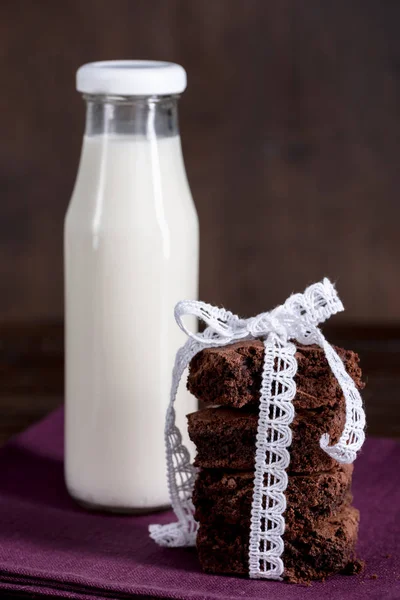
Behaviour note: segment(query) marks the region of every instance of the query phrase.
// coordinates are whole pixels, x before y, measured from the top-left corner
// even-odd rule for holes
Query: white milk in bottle
[[[182,154],[177,115],[178,95],[186,88],[186,73],[181,66],[170,63],[139,61],[113,61],[84,65],[77,73],[77,87],[84,95],[87,106],[86,128],[76,183],[65,221],[66,388],[65,461],[66,484],[71,495],[86,507],[125,512],[157,509],[169,505],[165,464],[164,427],[175,354],[186,338],[174,321],[174,306],[179,300],[197,298],[198,274],[198,222],[186,175]],[[185,414],[196,410],[196,402],[182,383],[176,405],[178,424],[187,443]]]

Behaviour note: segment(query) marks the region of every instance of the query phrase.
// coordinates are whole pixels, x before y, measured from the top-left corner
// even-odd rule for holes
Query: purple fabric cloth
[[[400,485],[400,444],[392,440],[368,439],[356,466],[354,480],[354,503],[361,511],[359,556],[366,561],[365,573],[355,576],[339,576],[305,587],[275,582],[257,581],[231,577],[205,575],[199,570],[195,549],[161,549],[148,538],[147,525],[156,522],[165,523],[174,518],[170,512],[148,516],[132,517],[91,514],[78,507],[68,496],[63,481],[63,415],[61,409],[12,441],[0,451],[0,596],[3,590],[21,591],[73,599],[124,598],[135,595],[194,600],[242,598],[284,600],[304,599],[317,600],[361,599],[398,600],[400,596]]]

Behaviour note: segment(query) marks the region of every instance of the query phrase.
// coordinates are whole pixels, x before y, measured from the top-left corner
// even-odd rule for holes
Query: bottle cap
[[[88,63],[79,68],[76,75],[76,86],[78,91],[90,94],[113,95],[131,95],[135,96],[150,95],[165,95],[181,93],[185,90],[187,82],[186,72],[182,66],[170,62],[138,60],[120,60],[116,61],[104,61]]]

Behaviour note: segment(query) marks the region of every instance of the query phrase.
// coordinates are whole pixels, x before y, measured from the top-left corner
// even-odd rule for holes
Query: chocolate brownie
[[[249,527],[254,483],[254,471],[225,471],[204,469],[198,474],[193,494],[193,502],[196,508],[195,517],[200,523],[233,524]],[[311,525],[317,519],[331,516],[341,509],[346,501],[347,505],[352,499],[350,494],[353,465],[346,465],[338,464],[332,470],[310,475],[289,475],[288,486],[285,493],[287,502],[287,508],[284,515],[287,527],[296,521]]]
[[[254,470],[255,445],[258,421],[258,414],[251,411],[219,407],[204,409],[188,415],[188,427],[190,439],[194,442],[197,448],[197,453],[194,464],[200,468],[250,470]],[[322,434],[329,432],[331,443],[337,442],[343,429],[345,420],[345,408],[343,399],[333,407],[326,406],[319,409],[298,411],[292,424],[292,443],[290,447],[290,463],[288,471],[296,473],[311,473],[321,471],[331,470],[337,463],[320,448],[319,442]]]
[[[300,583],[318,579],[323,579],[330,575],[341,572],[354,558],[358,529],[359,513],[354,507],[346,506],[343,511],[335,516],[315,522],[314,526],[310,528],[300,526],[286,529],[284,536],[284,552],[282,556],[285,565],[284,578],[290,582]],[[205,572],[225,574],[248,575],[249,529],[234,525],[215,526],[215,524],[201,524],[199,530],[197,538],[197,546],[200,563]]]
[[[261,340],[239,341],[226,347],[204,349],[193,358],[190,364],[187,387],[198,399],[208,404],[218,404],[241,408],[247,405],[258,405],[264,354],[264,346]],[[342,392],[328,364],[323,350],[315,345],[306,346],[297,345],[296,357],[298,366],[295,378],[297,389],[294,401],[295,409],[316,408],[326,404],[334,405],[341,397]],[[343,361],[347,371],[359,388],[363,388],[358,354],[335,347],[336,350]]]

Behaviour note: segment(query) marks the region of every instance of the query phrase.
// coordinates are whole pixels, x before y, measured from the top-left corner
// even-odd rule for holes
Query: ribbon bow
[[[282,305],[269,312],[262,313],[254,317],[243,319],[227,310],[197,301],[182,301],[177,304],[175,310],[175,318],[180,328],[191,338],[201,343],[214,346],[222,346],[243,339],[252,339],[265,336],[273,332],[283,340],[295,339],[304,344],[316,343],[310,340],[310,335],[317,331],[316,326],[326,320],[333,314],[345,310],[331,282],[325,278],[323,282],[312,285],[302,294],[294,294]],[[203,333],[193,333],[187,329],[181,318],[187,315],[193,315],[204,321],[208,325]]]
[[[317,326],[344,308],[331,282],[326,278],[321,282],[308,287],[303,294],[295,294],[289,297],[284,304],[270,311],[245,320],[228,311],[199,301],[181,301],[175,308],[175,320],[189,338],[177,354],[174,368],[170,402],[167,412],[165,431],[168,480],[171,502],[179,522],[164,526],[150,525],[150,535],[159,545],[170,546],[195,545],[197,526],[193,516],[194,508],[191,500],[196,471],[190,462],[190,456],[182,441],[181,435],[175,423],[174,403],[180,379],[185,369],[195,354],[207,347],[224,346],[239,340],[263,338],[265,350],[255,457],[255,470],[249,546],[249,577],[280,579],[284,569],[281,555],[283,551],[284,513],[286,506],[287,469],[290,459],[288,448],[291,442],[291,423],[294,417],[293,401],[296,391],[294,379],[297,368],[295,356],[296,349],[290,340],[295,340],[304,345],[317,344],[322,348],[331,369],[343,391],[346,407],[346,422],[338,443],[330,446],[328,433],[321,437],[320,446],[329,456],[344,464],[353,462],[364,441],[365,415],[360,395],[353,381],[346,371],[341,359]],[[193,315],[204,321],[208,327],[201,334],[189,331],[183,321],[184,315]]]

